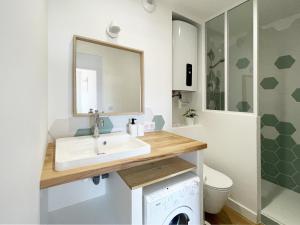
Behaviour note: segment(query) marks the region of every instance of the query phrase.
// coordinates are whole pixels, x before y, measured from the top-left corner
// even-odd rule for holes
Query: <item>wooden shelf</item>
[[[144,165],[138,166],[131,168],[119,171],[117,172],[120,176],[128,186],[131,190],[135,189],[153,184],[167,179],[193,170],[197,167],[196,166],[180,158],[176,157]]]
[[[151,153],[144,155],[133,157],[127,159],[117,160],[110,162],[97,164],[59,172],[54,170],[55,162],[54,158],[55,148],[54,144],[49,144],[40,181],[40,187],[41,189],[82,179],[92,177],[97,175],[121,170],[143,165],[165,159],[179,156],[179,155],[200,150],[207,148],[207,144],[203,142],[198,141],[167,132],[163,131],[159,131],[155,132],[145,133],[145,136],[138,138],[151,145]]]

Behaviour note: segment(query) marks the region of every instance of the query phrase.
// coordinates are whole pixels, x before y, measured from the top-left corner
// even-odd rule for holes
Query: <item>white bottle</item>
[[[138,125],[137,123],[137,135],[140,136],[144,136],[144,124],[143,123],[139,123]]]
[[[135,125],[135,120],[137,119],[133,118],[132,118],[130,123],[129,124],[128,128],[128,132],[132,137],[136,137],[138,134],[138,129],[136,123]]]

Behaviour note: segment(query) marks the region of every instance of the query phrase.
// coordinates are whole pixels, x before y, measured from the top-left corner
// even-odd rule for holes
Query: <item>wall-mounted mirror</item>
[[[74,86],[73,92],[74,116],[87,116],[90,109],[97,110],[104,115],[114,115],[139,114],[143,113],[143,51],[133,49],[84,37],[74,36],[73,65],[73,78]]]

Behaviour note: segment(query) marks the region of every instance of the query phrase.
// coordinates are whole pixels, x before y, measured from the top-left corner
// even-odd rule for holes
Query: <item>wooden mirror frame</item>
[[[77,103],[76,98],[77,100],[76,87],[76,61],[77,45],[77,41],[83,41],[108,47],[114,48],[122,50],[128,51],[139,54],[140,56],[140,74],[141,78],[140,91],[140,112],[119,112],[103,113],[99,112],[101,117],[102,116],[107,116],[128,115],[140,115],[144,114],[144,53],[143,51],[131,48],[102,41],[81,36],[75,35],[73,37],[73,63],[72,67],[73,79],[73,115],[78,117],[79,116],[90,116],[89,113],[78,113],[77,110]]]

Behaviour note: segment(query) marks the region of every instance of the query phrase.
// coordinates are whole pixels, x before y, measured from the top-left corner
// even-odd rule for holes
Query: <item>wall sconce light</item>
[[[156,6],[156,0],[142,0],[142,3],[144,8],[147,12],[152,13],[154,10],[155,12]]]
[[[121,30],[120,26],[115,23],[116,22],[111,22],[109,26],[107,27],[106,32],[111,38],[116,38],[118,37]]]

